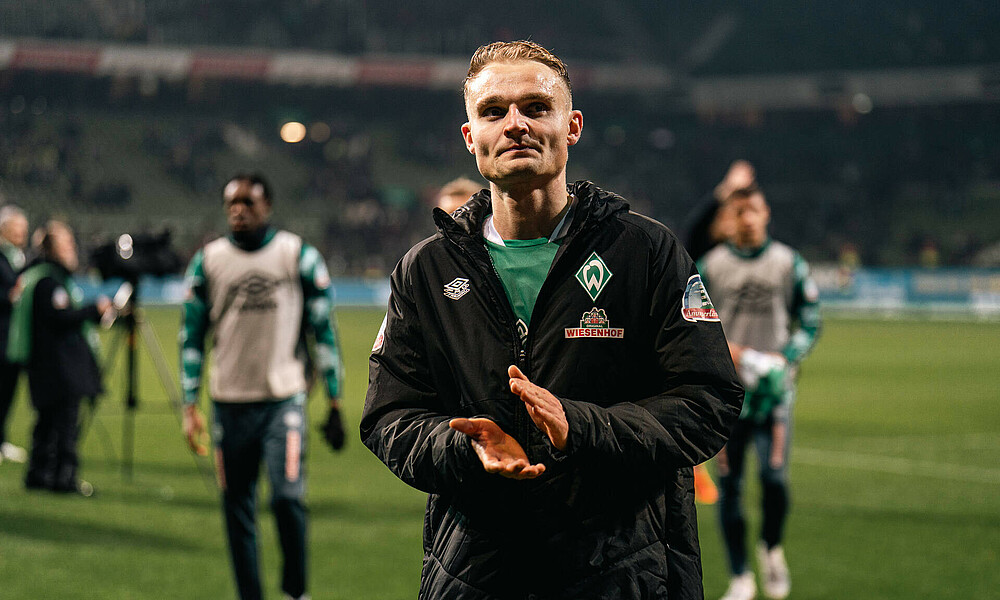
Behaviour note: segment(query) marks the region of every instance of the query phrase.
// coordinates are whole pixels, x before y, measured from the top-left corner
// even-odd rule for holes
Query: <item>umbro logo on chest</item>
[[[468,278],[459,277],[443,286],[443,295],[453,300],[459,300],[470,291],[470,283]]]

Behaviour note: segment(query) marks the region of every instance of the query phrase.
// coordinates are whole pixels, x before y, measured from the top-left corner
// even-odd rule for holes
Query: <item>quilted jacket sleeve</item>
[[[420,314],[411,296],[414,292],[409,274],[414,265],[405,257],[390,278],[391,291],[386,316],[369,360],[369,385],[360,427],[363,443],[402,481],[420,490],[431,493],[446,493],[482,468],[465,436],[449,427],[450,416],[444,413],[428,367]]]

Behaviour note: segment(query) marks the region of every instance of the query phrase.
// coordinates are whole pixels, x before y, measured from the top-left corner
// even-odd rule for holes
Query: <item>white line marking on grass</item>
[[[895,474],[920,476],[939,479],[1000,484],[1000,469],[981,468],[962,465],[884,456],[863,454],[841,451],[794,447],[791,453],[792,462],[806,464],[813,466],[849,468]]]
[[[1000,432],[965,432],[963,433],[906,434],[870,435],[851,436],[843,439],[853,442],[871,444],[922,444],[940,442],[947,442],[952,445],[960,444],[962,448],[975,449],[995,449],[1000,452]]]

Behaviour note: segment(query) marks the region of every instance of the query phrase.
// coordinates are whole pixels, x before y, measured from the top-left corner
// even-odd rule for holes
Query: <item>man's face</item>
[[[223,201],[229,227],[233,233],[242,233],[255,231],[267,223],[271,212],[271,206],[265,196],[263,186],[244,180],[232,180],[226,186],[223,193]]]
[[[67,227],[57,226],[50,231],[51,249],[53,259],[71,272],[76,270],[78,266],[78,258],[76,244],[72,233]]]
[[[14,216],[6,221],[0,231],[0,235],[15,247],[22,248],[26,245],[28,234],[28,223],[26,218],[22,216]]]
[[[763,194],[755,193],[747,197],[735,198],[730,201],[736,221],[736,230],[734,240],[737,246],[744,248],[756,248],[763,244],[767,235],[767,228],[770,218],[770,211]]]
[[[582,112],[572,110],[569,89],[557,73],[547,66],[533,61],[520,61],[511,63],[490,63],[468,83],[466,97],[467,122],[461,128],[469,152],[475,155],[480,173],[488,180],[500,186],[534,182],[540,187],[547,181],[564,172],[568,157],[568,147],[578,142],[582,129]]]

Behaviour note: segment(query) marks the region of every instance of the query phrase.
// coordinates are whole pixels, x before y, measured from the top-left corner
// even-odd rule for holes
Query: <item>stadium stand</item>
[[[469,52],[485,39],[531,36],[569,56],[578,89],[574,100],[588,117],[570,178],[591,178],[628,196],[637,209],[679,227],[692,203],[711,188],[734,157],[752,160],[779,215],[773,233],[801,249],[812,262],[837,262],[846,247],[867,265],[969,264],[996,240],[1000,171],[1000,120],[996,115],[1000,46],[988,30],[1000,8],[968,2],[947,11],[929,0],[829,9],[815,3],[791,8],[783,2],[693,4],[625,2],[608,13],[599,2],[533,4],[512,2],[488,20],[441,2],[392,3],[312,2],[236,2],[105,0],[70,9],[65,2],[28,3],[0,1],[0,194],[27,207],[33,218],[60,213],[77,221],[82,244],[95,244],[111,232],[171,228],[179,250],[186,255],[221,228],[215,205],[219,183],[230,171],[266,168],[282,200],[296,205],[282,217],[320,247],[336,275],[384,275],[413,242],[430,232],[429,205],[436,184],[474,170],[458,134],[464,110],[456,93]],[[521,30],[514,17],[526,10],[565,12],[567,29]],[[290,145],[277,138],[280,126],[293,119],[310,127],[306,139]],[[829,19],[845,34],[831,39]]]

